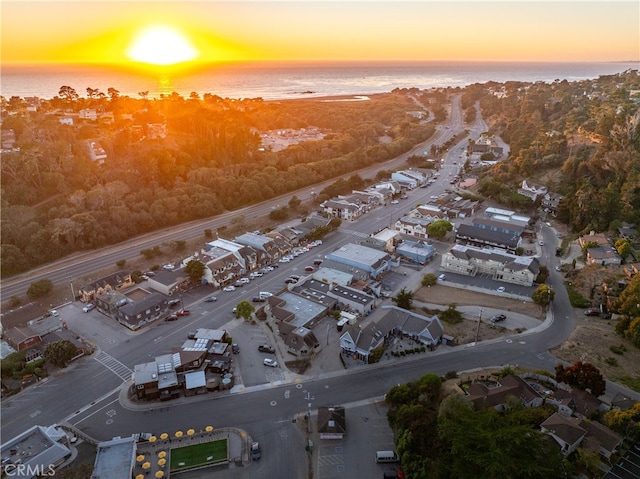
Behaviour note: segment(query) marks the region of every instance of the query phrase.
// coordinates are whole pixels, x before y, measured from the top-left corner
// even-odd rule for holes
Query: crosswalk
[[[352,230],[341,228],[340,230],[341,232],[345,232],[350,234],[364,238],[367,238],[371,235],[361,232]]]
[[[102,351],[101,351],[93,358],[97,361],[103,365],[119,377],[124,381],[129,381],[132,377],[133,371],[119,361],[108,354]]]

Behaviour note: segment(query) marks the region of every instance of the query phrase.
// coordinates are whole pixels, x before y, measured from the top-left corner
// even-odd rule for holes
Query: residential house
[[[600,246],[587,248],[586,253],[586,262],[589,264],[596,264],[604,266],[609,265],[619,265],[623,262],[621,257],[613,246],[607,245],[605,246]]]
[[[395,252],[396,246],[401,242],[401,237],[397,231],[392,230],[389,228],[384,228],[377,232],[370,235],[370,237],[383,243],[383,250],[389,253]]]
[[[290,323],[286,322],[280,322],[278,328],[287,352],[299,357],[308,357],[318,352],[320,348],[320,343],[312,330],[304,327],[297,327]]]
[[[42,342],[42,337],[28,326],[22,326],[20,327],[15,327],[8,329],[3,332],[4,339],[17,351],[23,351],[34,347]]]
[[[148,323],[150,323],[162,317],[168,309],[168,302],[167,297],[156,292],[148,295],[140,300],[131,302],[123,305],[117,309],[115,317],[119,323],[132,330],[136,330]]]
[[[336,439],[343,439],[346,434],[346,420],[345,409],[344,407],[336,406],[327,407],[327,406],[318,407],[317,430],[321,439],[325,439],[329,440]]]
[[[375,308],[375,298],[372,296],[360,290],[348,286],[334,285],[326,294],[330,297],[335,298],[338,303],[342,305],[342,309],[346,307],[363,315],[369,314]]]
[[[392,181],[386,181],[380,182],[372,186],[373,189],[380,191],[385,190],[389,192],[389,196],[397,194],[401,192],[402,188],[400,184],[396,181],[390,180]]]
[[[543,398],[523,379],[518,376],[512,375],[508,375],[500,380],[498,384],[489,388],[485,383],[477,382],[472,383],[466,391],[469,399],[474,405],[475,409],[486,408],[493,408],[500,411],[509,407],[510,397],[527,407],[536,407],[543,404]]]
[[[606,246],[611,246],[611,242],[609,238],[605,235],[601,233],[596,233],[595,231],[591,231],[589,234],[578,237],[578,242],[581,248],[585,248],[589,245]]]
[[[280,260],[281,252],[273,238],[265,235],[249,232],[234,238],[234,242],[249,247],[258,252],[258,254],[263,253],[262,258],[258,258],[258,265],[263,266],[272,262]]]
[[[385,334],[379,329],[375,323],[371,323],[363,328],[359,325],[350,325],[346,327],[343,333],[340,337],[340,345],[343,352],[353,356],[368,363],[371,354],[376,350],[384,346],[385,338]]]
[[[117,313],[117,309],[127,304],[132,301],[125,295],[118,291],[108,290],[97,295],[93,301],[96,306],[97,311],[111,318],[115,318]]]
[[[498,232],[514,236],[522,236],[527,226],[526,222],[516,220],[511,217],[505,217],[497,215],[491,218],[478,217],[473,220],[472,225],[476,228]]]
[[[567,456],[574,452],[580,445],[587,434],[587,430],[580,426],[581,420],[573,417],[568,418],[558,413],[554,413],[541,424],[541,431],[547,433],[560,445],[562,454]]]
[[[167,296],[171,296],[177,293],[188,283],[189,279],[183,268],[170,271],[162,269],[157,271],[153,277],[149,277],[147,281],[149,287],[154,290]]]
[[[542,206],[546,211],[556,217],[561,202],[565,197],[556,193],[547,192],[543,195],[541,203]]]
[[[518,190],[518,194],[529,197],[534,203],[538,197],[542,196],[548,193],[548,187],[540,185],[536,185],[532,183],[527,182],[527,180],[523,180],[521,186]]]
[[[579,425],[588,432],[584,443],[584,447],[596,450],[603,456],[609,460],[613,454],[616,453],[622,444],[623,440],[621,436],[602,424],[594,420],[582,419]]]
[[[102,147],[98,141],[94,140],[86,140],[86,144],[88,148],[89,157],[92,161],[97,162],[101,164],[107,159],[107,155],[106,150]]]
[[[89,345],[85,344],[75,332],[67,329],[62,329],[46,334],[43,338],[43,346],[45,349],[47,345],[59,341],[66,341],[72,344],[76,350],[76,354],[69,361],[73,361],[85,355],[90,354],[93,350]]]
[[[354,221],[361,217],[365,212],[364,205],[356,203],[343,199],[331,199],[324,202],[320,205],[322,208],[324,213],[332,217],[340,218],[340,219],[348,221]]]
[[[456,232],[456,243],[479,247],[489,247],[503,249],[507,252],[514,254],[521,243],[521,237],[516,235],[474,227],[475,226],[464,224],[460,224]]]

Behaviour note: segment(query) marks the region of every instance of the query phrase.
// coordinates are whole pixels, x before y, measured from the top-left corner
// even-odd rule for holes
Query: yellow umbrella
[[[151,463],[150,462],[146,462],[142,464],[142,468],[146,470],[150,468],[151,467]]]
[[[211,426],[206,426],[205,430],[208,432],[209,432],[213,431],[213,427]]]
[[[159,479],[163,477],[164,477],[164,472],[162,471],[158,471],[155,473],[155,477]]]
[[[140,474],[136,475],[135,479],[144,479],[144,475],[143,474]]]
[[[146,457],[142,454],[141,454],[139,455],[138,455],[136,459],[137,459],[137,462],[142,462],[145,458]]]
[[[166,459],[162,458],[161,457],[158,461],[158,465],[160,466],[164,466],[166,463]]]
[[[175,437],[179,438],[183,436],[183,432],[182,431],[178,431],[175,433]]]
[[[194,429],[190,429],[187,431],[187,435],[191,436],[192,435],[195,433]]]
[[[161,451],[158,453],[158,457],[161,458],[165,458],[167,453],[165,452],[167,451]]]
[[[168,438],[168,434],[167,433],[163,433],[160,435],[160,439],[162,440],[166,440]]]
[[[156,436],[152,435],[153,436],[150,436],[148,440],[153,443],[154,442],[157,440]]]

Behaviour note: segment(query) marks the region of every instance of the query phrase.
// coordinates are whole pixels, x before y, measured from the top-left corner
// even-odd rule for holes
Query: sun
[[[172,65],[193,60],[198,57],[198,52],[192,45],[186,36],[179,31],[173,28],[165,26],[153,26],[142,30],[136,37],[126,53],[129,58],[135,61],[155,65]]]

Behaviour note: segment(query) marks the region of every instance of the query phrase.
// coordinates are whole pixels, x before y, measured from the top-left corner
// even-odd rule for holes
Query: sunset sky
[[[1,13],[2,64],[77,63],[132,63],[131,47],[144,27],[161,26],[177,32],[192,50],[193,61],[208,62],[255,60],[264,61],[553,61],[638,61],[640,57],[640,4],[637,0],[611,1],[456,1],[336,1],[330,0],[308,1],[137,1],[32,1],[2,0]],[[154,53],[142,51],[141,57],[151,57]],[[150,48],[163,42],[153,41]]]

